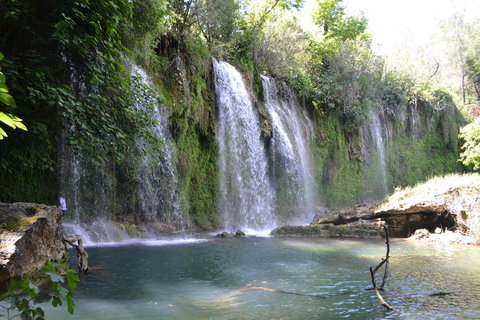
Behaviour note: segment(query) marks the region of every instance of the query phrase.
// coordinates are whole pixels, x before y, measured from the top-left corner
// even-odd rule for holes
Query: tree
[[[365,33],[367,26],[367,21],[365,17],[361,16],[346,16],[344,8],[341,4],[343,0],[317,0],[318,7],[317,11],[313,13],[313,17],[315,24],[323,30],[323,39],[320,40],[318,47],[322,56],[327,57],[335,54],[341,44],[349,39],[354,41],[358,38],[365,42],[369,40],[370,36]]]
[[[477,50],[476,53],[473,53],[468,56],[466,60],[466,75],[472,84],[474,90],[477,98],[477,101],[480,101],[480,52],[479,54]]]
[[[304,49],[308,47],[309,43],[299,23],[294,16],[283,10],[276,10],[271,14],[271,18],[266,21],[262,30],[255,42],[254,54],[255,62],[259,65],[262,70],[268,70],[276,76],[286,80],[291,80],[303,73],[310,58],[309,52]]]
[[[475,121],[462,128],[460,134],[460,138],[465,141],[462,147],[463,151],[460,155],[460,161],[466,166],[472,165],[474,170],[480,169],[480,117],[477,117]]]
[[[237,29],[241,16],[240,9],[243,5],[237,0],[203,0],[201,3],[201,10],[199,18],[199,22],[200,28],[207,42],[211,46],[215,42],[221,42],[223,43],[228,42],[230,38]]]
[[[468,64],[467,62],[469,57],[474,57],[476,49],[478,49],[478,43],[480,39],[480,29],[477,24],[467,22],[462,14],[455,14],[441,23],[441,28],[442,36],[447,48],[449,59],[452,64],[456,69],[460,83],[461,101],[464,105],[468,102],[469,96],[469,85],[467,75]]]
[[[0,71],[0,106],[4,106],[12,108],[16,108],[16,104],[14,98],[9,94],[9,90],[6,84],[6,78],[4,74]],[[22,119],[21,119],[14,115],[10,113],[0,111],[0,122],[4,123],[5,125],[9,126],[14,129],[18,128],[27,131],[26,126],[22,123]],[[0,126],[0,140],[4,139],[4,137],[7,137],[7,133]],[[4,57],[0,51],[0,62]]]
[[[371,103],[369,88],[372,78],[371,74],[376,64],[368,42],[370,36],[365,33],[367,21],[364,17],[346,16],[344,8],[341,4],[343,0],[317,0],[318,8],[313,15],[314,21],[322,31],[320,36],[312,39],[310,48],[311,60],[309,65],[307,85],[302,85],[310,88],[311,94],[315,103],[328,110],[339,113],[344,119],[347,129],[352,130],[358,128],[368,116],[367,108]]]

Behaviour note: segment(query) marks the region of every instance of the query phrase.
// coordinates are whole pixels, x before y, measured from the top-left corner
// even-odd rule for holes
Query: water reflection
[[[379,303],[373,292],[364,290],[370,285],[369,266],[375,266],[385,254],[385,247],[382,240],[363,241],[316,239],[312,240],[263,238],[251,238],[238,239],[211,239],[207,242],[157,246],[133,245],[118,247],[99,247],[89,248],[90,261],[94,271],[83,277],[74,297],[77,307],[73,319],[259,319],[476,319],[480,318],[480,282],[477,274],[480,266],[480,249],[473,247],[437,247],[408,244],[402,241],[392,241],[391,248],[390,278],[382,295],[396,310],[387,312]],[[65,319],[69,317],[64,310],[49,310],[48,319]],[[277,291],[251,290],[252,287],[281,290],[305,295],[285,294]]]

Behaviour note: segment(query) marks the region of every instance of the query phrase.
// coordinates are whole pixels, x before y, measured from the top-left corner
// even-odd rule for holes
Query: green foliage
[[[159,59],[154,50],[158,45],[160,39],[159,34],[167,31],[171,28],[173,13],[169,5],[170,1],[164,0],[135,0],[133,3],[132,15],[130,19],[124,19],[120,21],[122,42],[124,46],[128,48],[130,56],[136,61],[146,64]]]
[[[472,53],[466,57],[466,74],[468,78],[472,84],[475,94],[476,94],[477,102],[480,101],[480,53],[476,52],[477,53]]]
[[[309,75],[309,79],[313,86],[311,97],[324,109],[342,116],[348,132],[358,129],[368,118],[368,111],[372,106],[379,105],[383,105],[384,95],[381,77],[381,66],[372,54],[370,50],[361,43],[346,41],[333,56],[328,59],[316,60],[316,64],[312,65]]]
[[[135,135],[148,136],[149,132],[145,130],[151,120],[146,113],[132,109],[134,102],[134,81],[126,74],[122,54],[125,49],[121,41],[121,21],[130,20],[134,12],[134,4],[129,1],[103,1],[99,2],[81,1],[74,2],[73,6],[60,6],[63,19],[55,24],[53,38],[57,40],[74,77],[74,90],[67,87],[58,88],[44,88],[41,92],[49,92],[58,102],[59,112],[68,122],[71,129],[69,133],[69,143],[76,151],[98,159],[97,162],[114,160],[118,163],[125,160],[125,156],[132,152],[133,139]],[[145,28],[145,23],[151,22],[154,17],[158,17],[158,11],[165,10],[165,5],[160,3],[150,3],[155,6],[157,15],[148,16],[143,20],[139,20],[130,27],[136,30]],[[137,5],[137,11],[141,10]]]
[[[15,108],[17,107],[14,98],[9,94],[9,90],[6,84],[6,78],[4,74],[0,71],[0,107],[7,106],[5,107]],[[27,131],[26,126],[22,123],[22,119],[21,119],[14,115],[9,113],[5,113],[0,110],[0,122],[1,122],[14,129],[17,128]],[[4,139],[4,137],[7,137],[7,133],[0,126],[0,140]],[[4,55],[0,52],[0,61],[4,60]]]
[[[121,41],[121,29],[120,22],[131,18],[133,14],[133,1],[110,0],[108,1],[74,1],[73,4],[68,1],[59,4],[59,11],[63,18],[54,25],[55,31],[52,36],[60,46],[60,50],[66,55],[67,61],[77,72],[78,81],[85,80],[94,85],[102,85],[106,77],[122,69],[121,56],[123,48]]]
[[[460,134],[460,138],[463,139],[464,143],[462,147],[463,152],[460,155],[460,161],[466,166],[472,166],[474,170],[480,169],[480,117],[477,117],[475,121],[469,124],[462,128]]]
[[[313,15],[314,21],[316,25],[323,29],[323,39],[320,40],[320,43],[317,47],[318,54],[320,54],[322,59],[330,57],[335,54],[342,43],[348,40],[354,41],[359,39],[363,42],[369,41],[369,37],[365,32],[367,26],[367,22],[366,18],[362,16],[358,17],[350,16],[346,16],[344,7],[340,3],[344,0],[317,0],[318,4],[318,9]]]
[[[4,294],[0,296],[0,307],[4,309],[7,313],[6,315],[7,319],[13,319],[19,316],[23,319],[28,320],[41,320],[45,319],[45,313],[41,307],[35,307],[40,303],[51,302],[53,307],[62,306],[65,301],[69,314],[73,314],[75,305],[72,296],[72,291],[76,288],[79,278],[72,269],[67,269],[63,271],[63,265],[51,262],[45,266],[42,273],[33,280],[37,282],[46,280],[50,286],[48,291],[42,290],[31,281],[23,280],[14,282]]]
[[[282,10],[276,10],[271,13],[271,17],[265,23],[259,35],[255,41],[255,61],[259,70],[267,70],[277,77],[282,79],[289,80],[295,79],[304,73],[305,66],[310,58],[309,53],[305,48],[308,47],[308,42],[302,31],[300,24],[291,14]]]

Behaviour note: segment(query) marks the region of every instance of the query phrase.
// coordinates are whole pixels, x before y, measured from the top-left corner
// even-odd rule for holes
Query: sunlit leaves
[[[314,12],[313,17],[315,24],[323,29],[323,38],[319,40],[317,47],[317,53],[322,56],[322,58],[333,56],[339,49],[343,42],[348,41],[356,41],[358,37],[362,42],[369,41],[369,35],[365,33],[367,26],[367,19],[362,16],[346,16],[344,7],[341,4],[343,0],[317,0],[318,4],[318,8],[316,12]]]
[[[286,12],[278,11],[272,12],[272,18],[266,22],[262,31],[255,42],[255,53],[256,61],[262,68],[269,71],[278,77],[286,80],[290,80],[299,76],[304,70],[310,58],[309,52],[305,49],[308,47],[308,40],[303,33],[300,25],[294,17]]]
[[[473,166],[473,169],[476,170],[480,169],[480,117],[477,117],[475,121],[462,128],[460,134],[460,138],[465,141],[462,147],[463,152],[460,155],[460,161],[466,166]]]
[[[0,106],[4,105],[13,108],[17,107],[14,99],[9,93],[8,88],[6,84],[6,78],[4,74],[0,70]],[[9,113],[5,113],[0,111],[0,122],[1,122],[14,129],[18,128],[27,131],[26,126],[22,123],[22,119],[14,115]],[[0,140],[5,139],[3,138],[8,136],[4,129],[0,128]],[[3,60],[4,56],[1,52],[0,55],[0,61]]]

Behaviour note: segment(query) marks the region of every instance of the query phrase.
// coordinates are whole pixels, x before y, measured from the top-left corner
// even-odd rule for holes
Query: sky
[[[344,0],[343,4],[348,15],[357,15],[362,12],[368,20],[368,27],[367,32],[373,35],[373,48],[377,53],[385,55],[390,55],[396,46],[406,41],[418,44],[427,43],[438,30],[440,21],[445,19],[457,12],[465,14],[466,19],[470,21],[476,19],[480,19],[480,0]],[[314,9],[316,0],[306,0],[303,8],[299,17],[302,24],[307,30],[311,30],[312,26],[311,20],[309,16]]]

